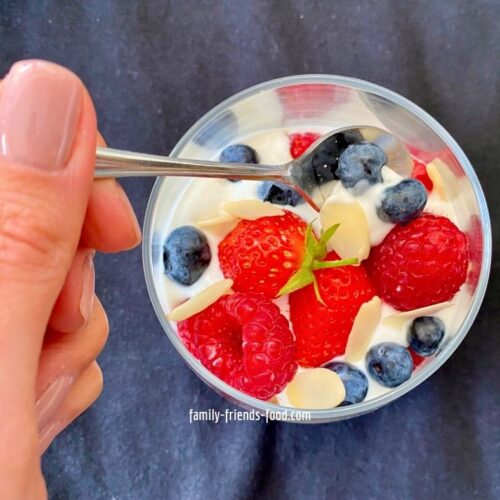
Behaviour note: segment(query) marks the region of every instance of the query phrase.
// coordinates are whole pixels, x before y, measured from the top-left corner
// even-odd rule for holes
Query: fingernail
[[[73,374],[64,374],[59,377],[48,386],[37,401],[36,406],[38,421],[38,428],[42,429],[48,425],[69,392],[74,382],[75,378]]]
[[[41,456],[45,452],[59,432],[63,429],[64,426],[62,421],[58,420],[48,424],[40,431],[39,438],[39,452]]]
[[[50,171],[62,169],[69,158],[76,134],[83,98],[83,87],[79,79],[71,71],[52,63],[36,60],[27,60],[14,64],[2,84],[2,91],[0,95],[0,153],[6,160]]]
[[[82,275],[82,282],[81,295],[79,307],[80,313],[84,320],[84,325],[87,325],[90,319],[94,307],[95,289],[95,275],[94,260],[95,251],[91,250],[83,260]]]
[[[115,182],[114,184],[115,188],[116,197],[119,198],[122,204],[129,215],[129,219],[131,226],[131,230],[134,235],[134,241],[130,248],[137,246],[141,240],[141,230],[136,216],[133,208],[127,195],[125,191],[119,183]]]

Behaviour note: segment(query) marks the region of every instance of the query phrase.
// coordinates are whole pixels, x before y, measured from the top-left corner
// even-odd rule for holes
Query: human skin
[[[93,173],[96,145],[106,145],[98,132],[92,100],[80,79],[69,71],[52,63],[31,60],[16,63],[0,85],[0,409],[0,490],[6,499],[44,499],[47,495],[39,458],[59,433],[96,400],[102,391],[103,377],[96,360],[107,339],[108,324],[105,312],[94,292],[95,277],[93,259],[95,251],[116,252],[132,248],[140,243],[140,229],[128,199],[119,184],[113,179],[93,181]]]

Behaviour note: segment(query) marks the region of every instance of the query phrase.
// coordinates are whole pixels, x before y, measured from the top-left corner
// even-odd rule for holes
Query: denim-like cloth
[[[233,407],[202,383],[180,359],[159,325],[149,301],[143,277],[140,249],[120,256],[97,256],[97,292],[109,314],[111,330],[109,342],[100,359],[106,380],[102,398],[55,442],[42,460],[51,499],[244,499],[248,498],[423,499],[500,498],[500,416],[499,411],[500,295],[498,262],[494,265],[488,294],[478,319],[458,351],[429,381],[396,402],[372,414],[337,424],[308,426],[274,423],[188,423],[189,408],[223,410]],[[500,131],[499,83],[500,7],[498,0],[260,1],[243,0],[125,1],[0,1],[0,69],[3,74],[16,59],[38,56],[64,64],[80,74],[94,98],[103,135],[112,147],[167,154],[189,126],[218,102],[249,86],[279,76],[307,73],[341,74],[369,80],[401,93],[435,116],[461,144],[483,183],[493,216],[495,254],[499,255]],[[132,180],[123,182],[142,221],[152,180]]]

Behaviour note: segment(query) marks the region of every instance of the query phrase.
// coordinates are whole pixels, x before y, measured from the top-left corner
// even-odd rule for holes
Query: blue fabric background
[[[52,499],[340,498],[349,499],[500,498],[500,412],[499,408],[500,296],[498,259],[494,264],[490,286],[480,316],[461,347],[438,373],[407,396],[370,415],[337,424],[308,426],[273,423],[188,424],[189,408],[223,410],[231,406],[202,383],[182,362],[158,324],[147,296],[139,249],[120,256],[97,256],[97,291],[109,314],[111,329],[110,341],[100,359],[107,382],[101,399],[57,440],[44,457],[43,466]],[[493,217],[494,251],[500,251],[499,204],[500,186],[496,177],[500,159],[499,50],[500,3],[496,0],[360,1],[159,1],[0,1],[0,75],[20,58],[39,57],[62,63],[80,74],[95,100],[101,130],[112,147],[167,154],[188,127],[215,104],[250,85],[280,76],[312,72],[348,75],[372,81],[399,92],[429,111],[455,136],[475,166],[486,191]],[[132,180],[124,183],[142,221],[152,180]]]

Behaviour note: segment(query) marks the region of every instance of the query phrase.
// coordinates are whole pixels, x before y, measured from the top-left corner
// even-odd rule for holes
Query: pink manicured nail
[[[83,100],[83,87],[79,79],[69,70],[52,63],[36,60],[28,60],[15,63],[3,82],[0,97],[0,154],[9,161],[50,171],[62,169],[69,158],[75,138]]]
[[[93,310],[95,293],[95,271],[93,259],[96,251],[89,251],[88,255],[84,258],[82,272],[82,288],[79,309],[86,325],[90,319]]]
[[[38,400],[36,406],[38,421],[38,428],[42,429],[47,426],[61,405],[71,388],[75,380],[74,374],[64,374],[59,377],[48,386]]]

